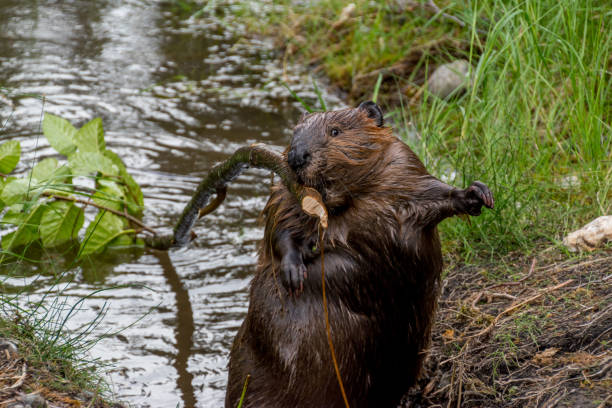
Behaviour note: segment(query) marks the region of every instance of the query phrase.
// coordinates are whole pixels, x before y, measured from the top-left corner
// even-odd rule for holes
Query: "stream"
[[[68,1],[0,0],[0,99],[0,142],[20,140],[23,155],[17,172],[27,172],[36,161],[56,154],[39,130],[43,111],[63,116],[78,126],[95,117],[103,118],[107,146],[121,156],[145,195],[144,223],[168,234],[202,177],[214,165],[242,146],[259,141],[280,149],[287,145],[301,109],[279,82],[284,73],[278,50],[271,41],[245,38],[239,21],[203,13],[196,19],[180,14],[175,3],[146,0],[76,0]],[[75,266],[58,254],[44,255],[55,261],[39,264],[21,263],[2,268],[0,278],[8,291],[23,292],[35,302],[51,289],[61,290],[70,305],[100,289],[106,289],[87,298],[67,324],[72,330],[88,324],[103,310],[106,314],[94,330],[94,336],[124,330],[100,340],[90,351],[91,357],[110,363],[108,379],[116,398],[138,407],[214,407],[223,406],[229,349],[248,307],[248,287],[256,262],[256,244],[264,233],[256,220],[269,194],[270,174],[249,169],[231,185],[224,205],[197,223],[194,230],[198,237],[189,247],[164,253],[135,248],[111,251]],[[309,85],[298,90],[305,99],[316,100],[309,77],[304,72],[290,75],[288,80]],[[251,2],[253,8],[269,7],[265,2]],[[228,10],[242,5],[223,2]]]

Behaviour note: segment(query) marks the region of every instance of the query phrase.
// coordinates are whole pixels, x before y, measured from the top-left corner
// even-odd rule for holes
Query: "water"
[[[63,116],[79,126],[91,118],[101,116],[105,125],[107,146],[119,154],[142,187],[145,197],[144,223],[168,234],[201,178],[214,163],[224,159],[239,147],[258,141],[281,148],[288,143],[291,128],[300,112],[280,83],[283,73],[277,49],[269,42],[242,38],[240,21],[204,15],[200,20],[187,20],[172,10],[172,2],[125,0],[28,1],[0,0],[0,85],[7,89],[0,98],[1,142],[10,139],[20,140],[23,152],[19,172],[27,171],[36,161],[54,154],[39,130],[42,110]],[[266,172],[249,170],[231,185],[226,202],[215,212],[196,224],[197,240],[188,248],[162,253],[144,250],[116,251],[69,269],[68,277],[74,278],[65,293],[75,300],[99,288],[112,288],[90,298],[69,324],[73,328],[90,321],[107,304],[109,311],[95,333],[104,333],[137,322],[119,334],[102,340],[90,353],[114,364],[108,376],[117,397],[136,406],[167,407],[181,406],[215,407],[223,405],[229,347],[248,307],[247,289],[256,260],[256,243],[263,235],[256,219],[269,193],[270,177]],[[46,266],[24,265],[1,278],[9,291],[28,289],[35,300],[53,284],[53,273],[62,272],[68,263],[58,255],[53,271]],[[306,76],[292,74],[288,81],[310,83]],[[312,92],[303,88],[302,95],[314,99]],[[265,3],[254,2],[251,6],[268,7]]]

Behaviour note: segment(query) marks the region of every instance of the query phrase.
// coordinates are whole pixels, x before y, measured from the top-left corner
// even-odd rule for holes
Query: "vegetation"
[[[66,120],[47,113],[42,122],[42,129],[51,146],[66,159],[63,163],[52,157],[38,161],[27,174],[11,176],[20,161],[20,143],[13,140],[0,144],[0,211],[3,215],[0,224],[2,230],[0,266],[8,279],[16,274],[22,261],[40,262],[37,249],[65,255],[70,269],[83,257],[104,251],[107,247],[140,245],[134,238],[139,229],[134,229],[132,225],[144,227],[138,218],[143,212],[143,197],[140,188],[128,172],[120,158],[106,147],[101,118],[94,119],[77,130]],[[105,399],[109,393],[108,386],[100,374],[103,363],[89,359],[87,353],[102,337],[91,334],[105,314],[105,307],[85,326],[68,330],[66,325],[75,314],[79,312],[87,298],[99,294],[100,290],[75,300],[64,293],[71,280],[61,269],[64,265],[56,265],[57,256],[43,261],[48,272],[57,280],[32,302],[25,287],[17,291],[0,281],[0,339],[7,339],[17,347],[17,353],[3,353],[0,362],[0,401],[19,400],[21,394],[36,392],[58,406],[109,406]],[[90,221],[85,221],[86,208]]]
[[[37,162],[30,172],[20,178],[7,175],[16,168],[20,158],[20,145],[18,141],[8,141],[0,146],[0,211],[5,210],[1,222],[2,226],[13,226],[13,231],[3,234],[1,262],[5,260],[6,255],[22,255],[14,251],[36,243],[45,248],[55,248],[72,244],[79,240],[79,233],[84,224],[84,208],[88,206],[95,208],[96,214],[92,221],[88,224],[76,255],[77,258],[104,250],[107,246],[130,245],[134,243],[133,235],[139,231],[131,228],[131,223],[141,224],[136,217],[141,215],[143,208],[143,197],[140,188],[128,172],[120,158],[113,152],[106,149],[101,118],[96,118],[77,130],[65,119],[46,113],[42,125],[43,131],[51,146],[60,154],[67,157],[67,163],[61,163],[55,158],[47,158]]]
[[[486,182],[495,194],[496,208],[471,221],[452,220],[444,222],[442,236],[447,249],[468,259],[476,254],[492,256],[519,250],[527,253],[542,245],[556,244],[571,229],[612,210],[612,173],[610,167],[612,156],[612,88],[611,73],[612,32],[608,27],[612,17],[612,6],[604,0],[472,1],[421,2],[413,1],[375,2],[356,0],[353,12],[347,14],[346,2],[325,0],[315,3],[286,1],[265,10],[270,25],[252,24],[252,29],[264,26],[263,34],[277,34],[285,44],[286,59],[314,64],[354,101],[372,97],[373,88],[395,124],[396,130],[418,153],[432,173],[461,188],[478,179]],[[471,83],[465,94],[445,101],[427,93],[426,80],[437,65],[456,58],[469,60]],[[252,16],[248,10],[241,9],[242,17]]]
[[[69,332],[65,326],[70,317],[79,310],[86,298],[82,298],[72,305],[68,303],[67,297],[61,296],[62,290],[57,286],[53,286],[42,299],[35,303],[18,302],[19,296],[4,295],[0,297],[0,345],[2,352],[0,359],[0,401],[19,401],[24,394],[36,393],[55,406],[80,406],[84,404],[94,407],[106,407],[111,405],[107,400],[109,393],[108,385],[99,372],[103,366],[100,361],[89,359],[87,352],[100,340],[100,336],[92,336],[92,331],[98,324],[104,315],[104,310],[99,313],[95,319],[83,327]],[[7,341],[15,346],[14,352],[6,348]]]

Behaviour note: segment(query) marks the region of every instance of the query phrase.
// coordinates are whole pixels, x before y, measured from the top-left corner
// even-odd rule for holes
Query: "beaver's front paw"
[[[465,194],[464,200],[465,212],[474,216],[480,215],[482,204],[488,208],[493,208],[494,204],[493,196],[489,188],[483,183],[478,181],[474,181],[471,186],[464,190]]]
[[[290,295],[293,294],[298,295],[303,289],[303,281],[307,273],[306,267],[303,262],[301,255],[297,251],[286,254],[282,259],[280,267],[281,273],[281,281],[284,287],[286,288]]]

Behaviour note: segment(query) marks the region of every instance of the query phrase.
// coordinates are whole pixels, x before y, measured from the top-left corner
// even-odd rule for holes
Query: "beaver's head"
[[[351,196],[366,188],[372,182],[371,177],[383,150],[392,140],[391,129],[383,126],[383,112],[376,103],[369,101],[362,103],[356,108],[334,111],[308,114],[303,117],[294,129],[293,135],[287,157],[288,163],[303,184],[316,189],[321,193],[326,203],[330,207],[347,205]]]

